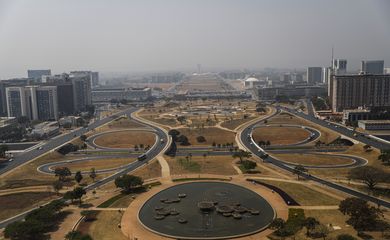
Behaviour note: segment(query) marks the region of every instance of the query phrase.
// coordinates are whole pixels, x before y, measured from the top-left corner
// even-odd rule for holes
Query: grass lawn
[[[146,179],[151,179],[159,177],[161,177],[161,167],[158,161],[154,161],[151,163],[147,164],[147,165],[136,170],[128,174],[138,176],[145,180]]]
[[[352,235],[356,237],[357,232],[352,228],[354,227],[346,225],[346,219],[347,221],[348,217],[343,215],[339,210],[305,210],[305,216],[308,217],[312,217],[316,218],[319,222],[325,225],[332,224],[332,226],[337,226],[341,228],[342,229],[336,230],[330,230],[330,232],[327,238],[328,239],[336,239],[337,235],[344,234],[348,234]],[[304,235],[304,231],[301,233],[303,237]]]
[[[148,145],[152,146],[155,142],[156,139],[155,134],[148,132],[138,132],[125,131],[121,132],[118,132],[108,133],[100,136],[95,139],[95,143],[100,146],[114,148],[128,148],[133,147],[136,145],[144,144],[142,145],[146,146]]]
[[[304,206],[330,205],[339,205],[339,200],[310,188],[302,184],[286,182],[278,181],[264,180],[260,180],[260,181],[276,186],[284,191],[288,194],[300,204]]]
[[[166,157],[166,159],[170,167],[171,174],[174,175],[190,173],[200,173],[211,174],[228,175],[232,175],[237,174],[236,170],[233,168],[232,164],[233,158],[230,156],[208,156],[204,159],[203,156],[193,156],[188,162],[185,157],[178,156],[174,158]]]
[[[181,128],[177,130],[181,133],[181,134],[186,136],[191,144],[192,145],[194,145],[211,146],[214,141],[217,144],[235,143],[235,134],[232,132],[213,127],[209,127],[211,128],[197,129]],[[196,137],[201,136],[205,137],[206,141],[201,143],[198,143]]]
[[[329,154],[309,154],[296,153],[292,154],[271,154],[281,160],[296,164],[311,165],[331,165],[346,164],[353,163],[351,159],[335,156],[333,156]]]
[[[133,158],[106,158],[108,159],[100,160],[102,159],[95,160],[91,160],[80,162],[70,163],[66,163],[62,165],[57,166],[60,167],[68,167],[72,172],[79,171],[88,171],[92,168],[95,168],[95,170],[106,169],[113,168],[125,165],[135,161],[137,160]]]
[[[89,234],[94,240],[103,240],[107,239],[124,240],[128,239],[122,234],[121,229],[117,227],[121,222],[122,214],[117,211],[100,211],[97,216],[97,218],[95,221],[87,222],[82,222],[79,227],[78,230],[85,234]]]
[[[0,196],[0,221],[16,215],[23,212],[47,202],[58,197],[58,196],[51,192],[47,191],[48,192],[26,192],[18,193],[7,195]]]
[[[311,133],[304,129],[295,127],[286,127],[270,126],[268,127],[264,127],[256,128],[253,132],[253,137],[256,142],[263,141],[270,141],[272,146],[273,145],[281,145],[292,144],[297,143],[303,141],[309,137]]]

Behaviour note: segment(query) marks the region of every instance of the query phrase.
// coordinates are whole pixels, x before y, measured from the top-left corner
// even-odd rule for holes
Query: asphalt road
[[[363,193],[334,183],[311,175],[308,173],[303,173],[300,175],[309,180],[311,180],[326,186],[340,191],[348,194],[352,196],[360,198],[388,208],[390,208],[390,202],[377,198],[368,195]],[[253,127],[258,123],[251,124],[242,131],[240,135],[240,139],[247,149],[249,149],[251,152],[261,158],[264,154],[268,154],[264,150],[258,147],[254,141],[253,143],[252,134]],[[294,167],[287,165],[283,162],[276,159],[271,156],[267,156],[262,159],[267,162],[287,171],[293,172]],[[311,120],[311,118],[318,121],[312,121],[316,123],[319,121],[315,117],[311,117],[303,114],[305,119]],[[327,123],[322,126],[327,127]],[[302,114],[296,114],[301,117]],[[375,145],[371,144],[370,145],[375,147]],[[281,111],[279,108],[277,112]],[[267,118],[273,117],[272,115]],[[348,129],[343,131],[349,131]],[[337,130],[341,129],[335,128]]]
[[[47,141],[47,142],[40,146],[43,149],[35,149],[31,150],[13,158],[13,161],[9,162],[9,161],[4,163],[0,165],[0,175],[1,175],[29,161],[55,149],[64,144],[88,132],[89,130],[97,128],[124,114],[128,114],[128,115],[137,110],[134,108],[130,108],[118,113],[112,115],[103,119],[92,122],[94,123],[89,124],[87,128],[82,127],[73,131],[69,133],[60,135],[53,138]]]
[[[60,146],[65,143],[89,131],[88,129],[93,129],[111,121],[117,117],[126,114],[130,119],[132,113],[138,109],[132,108],[116,114],[108,118],[103,119],[95,122],[89,125],[88,128],[82,128],[75,131],[69,134],[63,135],[57,138],[53,139],[44,145],[42,150],[37,150],[30,153],[24,154],[20,156],[20,158],[16,159],[7,166],[3,172],[10,171],[12,165],[14,167],[29,161],[36,157],[37,157]],[[157,141],[146,153],[147,156],[145,160],[141,161],[136,161],[125,168],[104,179],[98,181],[85,187],[85,190],[91,190],[103,185],[113,180],[122,175],[132,171],[145,164],[148,164],[149,161],[156,157],[159,153],[163,151],[169,141],[166,133],[161,129],[152,125],[147,124],[139,121],[133,118],[134,121],[147,125],[153,128],[157,137]],[[28,213],[35,209],[31,209],[31,210],[1,222],[0,223],[0,228],[4,228],[9,224],[16,221],[22,220]]]
[[[372,139],[367,136],[357,133],[357,134],[353,131],[345,127],[325,121],[326,120],[317,119],[314,114],[314,111],[312,105],[308,99],[307,101],[308,111],[308,115],[302,112],[299,112],[293,109],[292,109],[285,107],[280,106],[278,108],[295,115],[322,126],[322,127],[327,128],[346,136],[350,138],[361,142],[379,149],[390,149],[390,144],[389,144]]]

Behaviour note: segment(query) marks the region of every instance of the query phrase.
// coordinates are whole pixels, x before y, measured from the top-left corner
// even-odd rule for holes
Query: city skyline
[[[384,60],[386,65],[390,63],[390,51],[388,47],[390,40],[390,32],[385,26],[390,20],[386,13],[390,8],[390,3],[382,0],[369,1],[355,0],[311,2],[307,0],[291,1],[186,1],[186,3],[174,0],[161,2],[155,1],[118,1],[109,4],[103,1],[51,1],[41,0],[32,2],[0,0],[0,72],[0,79],[26,76],[26,69],[52,69],[54,73],[91,69],[101,72],[130,72],[179,70],[196,71],[196,66],[199,62],[205,71],[213,69],[259,69],[268,67],[281,68],[305,68],[309,66],[330,66],[331,48],[335,46],[335,58],[348,59],[350,70],[358,70],[361,60]]]

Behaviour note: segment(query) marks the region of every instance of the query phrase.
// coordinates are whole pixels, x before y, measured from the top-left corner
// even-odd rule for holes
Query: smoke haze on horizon
[[[329,66],[332,44],[335,48],[335,57],[348,59],[348,69],[357,69],[361,59],[385,59],[385,67],[390,65],[390,1],[384,0],[257,0],[166,0],[162,1],[154,0],[123,0],[107,1],[99,0],[69,1],[49,0],[0,0],[0,79],[25,76],[27,69],[43,69],[50,68],[55,73],[72,70],[89,69],[104,72],[125,72],[160,71],[186,69],[195,69],[198,62],[205,68],[234,69],[248,68],[257,69],[266,67],[285,68],[304,68],[308,66]]]

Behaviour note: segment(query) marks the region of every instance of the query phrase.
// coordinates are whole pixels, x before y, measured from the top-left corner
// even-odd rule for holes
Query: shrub
[[[342,234],[337,236],[337,240],[357,240],[356,238],[348,234]]]
[[[196,138],[198,143],[206,142],[206,140],[204,136],[199,136]]]
[[[248,160],[244,160],[242,163],[243,167],[247,170],[253,169],[256,168],[257,165],[256,162],[255,162]]]

